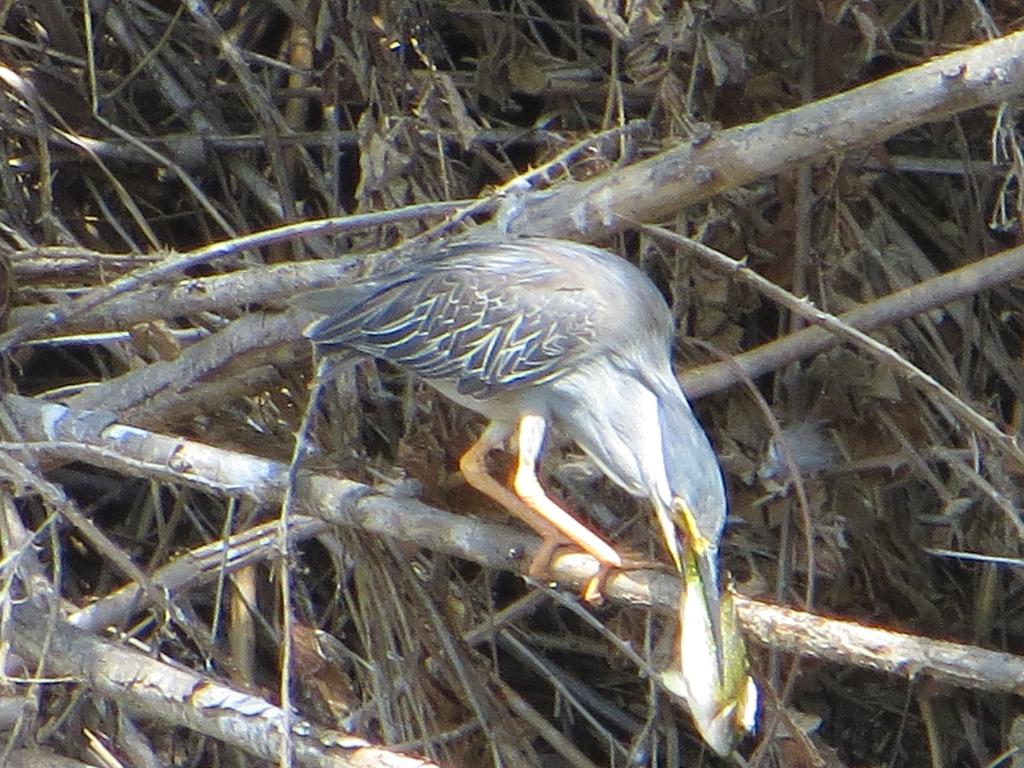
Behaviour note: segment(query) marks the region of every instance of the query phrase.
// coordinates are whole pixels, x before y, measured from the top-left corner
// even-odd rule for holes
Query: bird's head
[[[745,644],[739,630],[732,595],[720,587],[718,549],[728,511],[720,464],[707,436],[694,415],[673,375],[656,389],[665,474],[661,487],[651,494],[665,544],[684,582],[677,653],[674,664],[661,675],[667,689],[686,699],[701,736],[718,753],[727,756],[745,733],[752,729],[757,705],[757,690],[749,674]]]
[[[721,645],[722,635],[719,619],[721,592],[718,571],[718,550],[727,514],[727,503],[720,465],[706,433],[696,418],[674,377],[669,374],[656,388],[664,476],[653,483],[654,489],[651,495],[664,542],[678,572],[685,577],[687,557],[693,564],[697,580],[694,585],[703,596],[705,603],[704,611],[710,620],[713,638]],[[721,672],[723,660],[719,657],[718,665]]]

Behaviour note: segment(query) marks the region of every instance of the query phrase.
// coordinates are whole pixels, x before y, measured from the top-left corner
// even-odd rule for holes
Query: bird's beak
[[[686,502],[677,497],[673,504],[673,517],[685,534],[681,555],[676,564],[684,579],[686,593],[693,591],[695,599],[703,600],[701,612],[710,622],[710,638],[715,649],[715,661],[720,677],[725,675],[724,643],[721,618],[722,610],[718,575],[717,544],[706,539],[699,530],[694,513]]]
[[[719,617],[725,646],[716,645],[711,632],[711,618],[705,610],[707,604],[698,583],[699,577],[696,564],[687,552],[684,589],[680,611],[681,623],[673,666],[661,673],[662,682],[669,691],[686,700],[695,724],[704,741],[720,756],[729,757],[741,739],[754,728],[757,708],[757,688],[749,672],[745,646],[738,627],[732,593],[727,591],[722,594]],[[719,656],[725,661],[721,672],[717,663]]]
[[[719,755],[728,756],[745,733],[753,729],[757,706],[757,689],[750,675],[744,640],[739,629],[732,592],[719,590],[717,572],[717,549],[709,542],[702,538],[686,505],[679,501],[675,514],[686,536],[678,555],[684,583],[680,609],[680,624],[676,656],[671,667],[661,674],[662,681],[668,690],[686,700],[696,725],[706,743]]]

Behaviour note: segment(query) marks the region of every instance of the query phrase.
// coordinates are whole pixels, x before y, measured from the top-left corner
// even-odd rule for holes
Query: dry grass
[[[239,765],[276,755],[270,706],[281,702],[281,647],[293,653],[289,694],[300,718],[380,746],[331,751],[299,734],[299,763],[380,764],[402,752],[452,766],[693,764],[702,748],[683,713],[644,677],[661,663],[672,617],[620,601],[596,610],[480,563],[508,558],[497,533],[467,538],[470,561],[450,556],[452,540],[405,523],[395,539],[300,516],[285,561],[277,538],[282,477],[259,487],[260,459],[288,463],[306,402],[311,366],[292,295],[395,259],[413,258],[430,242],[477,226],[590,238],[640,263],[669,298],[680,326],[679,366],[726,467],[733,513],[723,556],[742,594],[970,646],[1024,654],[1020,570],[1024,410],[1024,258],[1019,253],[1022,157],[1010,76],[1004,93],[974,88],[969,69],[942,72],[944,88],[931,106],[871,93],[849,122],[784,132],[778,144],[727,144],[734,127],[761,120],[1021,28],[1014,2],[636,2],[624,18],[595,0],[503,0],[93,5],[38,0],[4,6],[0,43],[0,332],[2,389],[34,400],[0,410],[4,637],[9,679],[0,689],[7,759],[29,761],[36,746],[94,765]],[[863,661],[812,661],[770,645],[752,646],[769,716],[742,752],[756,765],[989,765],[1020,744],[1019,702],[1008,693],[880,674]],[[319,453],[307,466],[383,489],[408,508],[408,490],[438,509],[505,521],[458,481],[457,458],[479,430],[479,421],[393,371],[368,365],[339,382],[315,425]],[[549,485],[625,547],[661,558],[649,515],[578,462],[570,444],[548,446]],[[158,435],[184,437],[223,451],[181,464],[182,447],[157,460]],[[37,437],[26,407],[63,402],[72,420]],[[116,684],[97,666],[116,647],[135,676]],[[18,604],[28,594],[53,612],[38,636]],[[110,422],[146,429],[128,457],[128,436],[100,447]],[[241,242],[235,238],[293,222],[360,215]],[[197,691],[217,683],[252,696],[202,705]],[[835,326],[792,295],[836,316],[849,312],[869,338]],[[797,739],[774,717],[785,708],[809,725]],[[179,698],[165,684],[174,668],[193,674]],[[233,536],[244,557],[205,547]],[[654,157],[644,183],[625,170]],[[1017,74],[1018,51],[992,64]],[[60,676],[56,684],[28,685],[33,676]],[[675,151],[702,159],[675,167]],[[720,254],[671,238],[689,236]],[[668,233],[639,226],[656,218]]]

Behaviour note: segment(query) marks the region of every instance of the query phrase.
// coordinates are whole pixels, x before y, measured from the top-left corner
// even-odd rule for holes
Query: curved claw
[[[620,564],[609,563],[599,563],[599,570],[586,584],[581,595],[585,602],[592,605],[599,605],[604,599],[604,591],[608,581],[615,571],[650,570],[659,567],[660,563],[653,560],[636,558],[624,555]]]
[[[601,564],[598,571],[587,583],[583,591],[582,597],[585,602],[591,605],[600,605],[604,599],[604,589],[609,577],[616,566],[608,564]]]

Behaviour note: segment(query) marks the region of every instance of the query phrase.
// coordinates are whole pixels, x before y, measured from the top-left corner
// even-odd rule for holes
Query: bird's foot
[[[625,554],[620,569],[630,571],[643,571],[647,570],[652,571],[659,571],[666,570],[665,564],[661,561],[639,555]]]
[[[604,589],[613,571],[622,566],[605,563],[600,564],[598,572],[587,582],[581,594],[582,599],[587,603],[591,605],[601,605],[604,601]]]
[[[632,555],[624,555],[619,563],[600,563],[598,571],[586,584],[581,594],[583,600],[589,604],[598,605],[602,603],[604,599],[603,592],[608,581],[615,571],[654,570],[660,570],[664,566],[659,561]]]
[[[544,537],[528,568],[528,577],[540,581],[548,580],[552,576],[553,564],[559,549],[570,548],[574,551],[581,551],[576,543],[560,536]],[[622,569],[625,564],[622,560],[608,562],[598,559],[598,571],[585,584],[581,592],[581,598],[590,605],[598,605],[604,601],[604,588],[613,571]]]
[[[534,555],[528,567],[527,573],[530,578],[539,581],[548,580],[551,576],[554,557],[557,550],[562,547],[571,544],[566,540],[557,536],[546,536],[541,539],[541,543]]]

